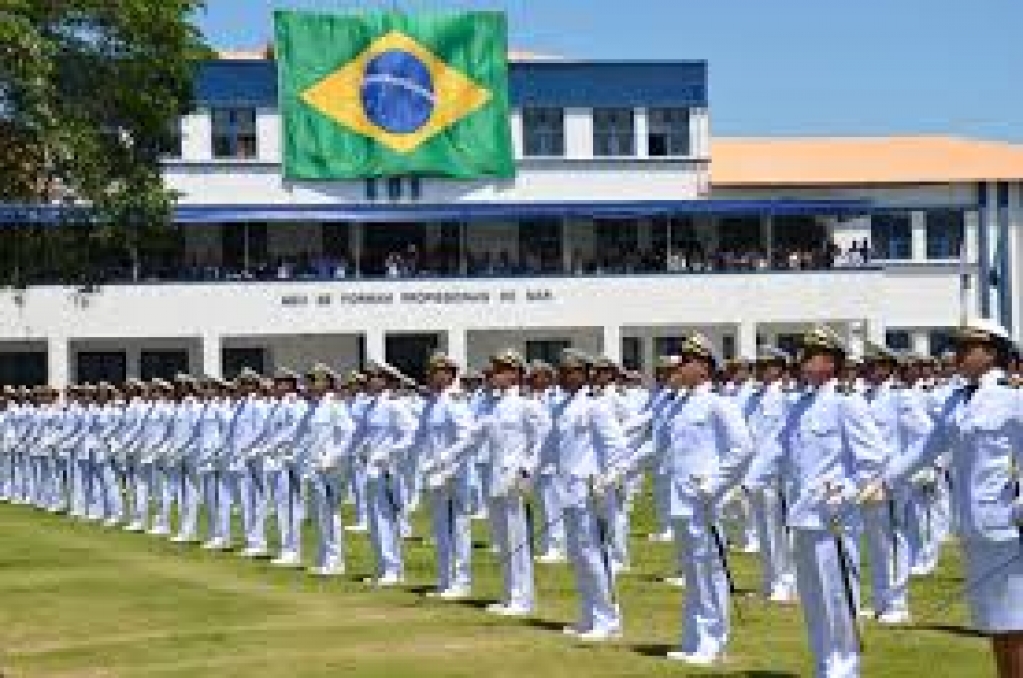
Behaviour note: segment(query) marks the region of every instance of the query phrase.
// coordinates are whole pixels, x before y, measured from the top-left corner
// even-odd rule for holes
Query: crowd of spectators
[[[599,255],[587,256],[580,250],[573,250],[566,262],[558,250],[524,249],[519,257],[507,250],[468,252],[463,262],[456,251],[426,248],[422,250],[415,245],[384,252],[363,252],[358,265],[345,256],[321,256],[305,254],[268,260],[251,261],[248,265],[228,265],[212,260],[193,258],[180,267],[168,262],[143,262],[139,267],[107,265],[89,277],[89,282],[104,283],[131,281],[223,281],[324,280],[353,278],[411,278],[467,276],[587,275],[806,270],[821,270],[865,266],[871,263],[871,249],[866,239],[853,243],[844,250],[832,242],[813,248],[777,248],[771,251],[754,248],[723,248],[708,252],[697,242],[669,250],[607,248]]]

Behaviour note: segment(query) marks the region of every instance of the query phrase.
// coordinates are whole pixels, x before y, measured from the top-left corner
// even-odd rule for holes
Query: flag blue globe
[[[413,133],[422,128],[429,120],[434,108],[436,99],[431,74],[425,64],[413,54],[403,50],[388,50],[373,57],[366,66],[361,89],[361,96],[365,114],[372,123],[389,132],[397,134]]]

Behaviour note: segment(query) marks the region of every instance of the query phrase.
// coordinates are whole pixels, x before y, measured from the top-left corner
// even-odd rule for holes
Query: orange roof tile
[[[942,136],[910,136],[906,137],[820,138],[718,138],[711,141],[711,177],[713,185],[724,187],[759,186],[786,186],[893,184],[937,184],[1023,180],[1023,145]]]

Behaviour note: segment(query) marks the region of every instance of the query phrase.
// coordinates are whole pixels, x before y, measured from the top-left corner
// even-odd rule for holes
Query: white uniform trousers
[[[344,550],[343,533],[338,515],[338,502],[340,482],[336,474],[329,471],[316,471],[309,481],[311,511],[317,532],[318,545],[315,563],[316,567],[332,569],[344,564]]]
[[[761,492],[756,492],[750,497],[756,523],[761,563],[762,585],[762,593],[768,597],[773,595],[787,600],[795,596],[795,574],[791,540],[786,525],[782,498],[777,487],[769,487]]]
[[[905,501],[890,499],[879,504],[864,506],[861,511],[864,523],[864,535],[870,563],[873,596],[872,601],[875,614],[908,611],[910,556],[904,521],[907,514]]]
[[[536,490],[542,523],[539,527],[540,544],[539,548],[542,554],[564,554],[566,550],[566,543],[565,528],[560,500],[555,481],[555,476],[550,474],[542,474],[537,477]]]
[[[133,508],[132,524],[144,528],[148,525],[150,502],[155,485],[154,474],[154,466],[150,464],[138,464],[135,468],[135,488]]]
[[[256,550],[265,550],[267,546],[265,529],[266,515],[266,479],[262,459],[252,459],[245,462],[245,466],[237,475],[242,524],[246,548]]]
[[[697,507],[692,518],[675,518],[673,526],[674,536],[680,552],[684,553],[682,565],[685,581],[685,600],[683,610],[683,632],[680,647],[680,651],[718,657],[724,650],[729,638],[729,590],[725,567],[706,512],[702,507]],[[713,525],[724,545],[723,530],[716,521]]]
[[[182,539],[195,540],[198,530],[198,521],[201,498],[201,477],[193,464],[186,462],[179,467],[178,513],[179,517],[178,534]]]
[[[859,578],[857,568],[859,562],[857,540],[847,533],[841,536],[855,609],[850,611],[840,561],[841,556],[836,543],[836,537],[829,529],[793,529],[796,561],[797,585],[808,632],[811,651],[814,659],[815,675],[819,678],[858,678],[860,659],[856,639],[855,626],[859,612]]]
[[[124,512],[124,505],[120,481],[116,463],[112,458],[96,464],[95,485],[94,492],[98,515],[110,521],[122,521]]]
[[[604,498],[605,519],[609,528],[608,541],[608,552],[613,566],[618,570],[629,567],[629,551],[628,547],[629,529],[629,515],[626,509],[625,489],[609,488]]]
[[[910,555],[910,566],[919,574],[931,574],[937,566],[940,547],[940,538],[939,495],[936,487],[913,485],[909,492],[909,498],[904,510],[905,532],[908,543],[908,551]]]
[[[75,517],[84,518],[88,512],[92,478],[91,469],[91,458],[87,455],[76,454],[71,458],[72,470],[71,515]]]
[[[169,532],[171,527],[171,514],[176,496],[179,492],[180,480],[180,471],[176,466],[166,467],[160,464],[155,464],[152,471],[151,492],[157,502],[152,529]]]
[[[402,512],[399,483],[395,474],[386,474],[382,472],[370,473],[367,483],[370,537],[376,558],[378,576],[402,577],[404,573],[401,544],[400,519]]]
[[[365,466],[357,455],[351,455],[346,462],[347,489],[349,502],[353,504],[355,516],[355,526],[366,527],[368,523],[367,475]]]
[[[471,584],[471,553],[472,549],[471,528],[471,516],[458,488],[453,486],[461,477],[456,477],[452,482],[443,487],[429,490],[433,532],[437,556],[437,591],[444,591],[455,588],[468,588]]]
[[[290,464],[284,463],[283,468],[277,468],[267,473],[267,485],[273,497],[279,536],[281,554],[301,554],[301,528],[304,515],[304,504],[302,498],[302,484],[300,476]]]
[[[210,526],[210,539],[220,541],[226,545],[231,543],[231,527],[232,507],[236,504],[240,505],[242,474],[220,469],[210,475],[207,487],[207,498]],[[212,506],[209,502],[211,495],[213,501]]]
[[[494,540],[498,547],[498,557],[502,565],[503,593],[502,602],[508,606],[532,611],[535,601],[533,566],[530,529],[526,517],[524,501],[520,495],[513,493],[506,496],[490,498],[488,513],[494,529]]]
[[[616,632],[621,630],[621,622],[618,610],[612,599],[613,573],[610,569],[610,561],[606,553],[607,544],[603,543],[609,535],[600,535],[597,512],[601,507],[594,507],[590,501],[582,505],[566,506],[564,511],[569,558],[573,567],[579,599],[579,617],[577,628],[582,631]]]

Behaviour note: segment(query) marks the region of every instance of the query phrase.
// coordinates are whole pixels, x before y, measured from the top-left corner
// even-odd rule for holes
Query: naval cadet
[[[1023,395],[1007,381],[1005,371],[1011,346],[1008,330],[991,320],[978,319],[967,322],[954,336],[959,371],[965,383],[951,399],[928,438],[914,453],[894,458],[881,477],[861,494],[862,500],[881,501],[917,470],[928,466],[947,449],[949,456],[954,511],[960,517],[959,534],[966,567],[966,593],[975,629],[990,636],[999,677],[1016,678],[1023,674],[1023,502],[1020,491],[1020,470],[1023,466]]]
[[[784,604],[796,601],[795,565],[790,534],[787,525],[788,511],[787,506],[788,482],[780,473],[773,477],[760,479],[760,484],[755,488],[747,481],[759,543],[763,595],[770,601]],[[746,403],[745,413],[754,447],[754,455],[769,458],[777,455],[778,433],[785,424],[794,400],[793,395],[786,387],[793,358],[788,352],[776,347],[765,346],[761,348],[756,361],[755,369],[759,385]]]
[[[472,512],[469,468],[473,462],[466,458],[474,443],[475,423],[466,401],[455,396],[453,388],[459,367],[448,355],[438,352],[430,356],[427,363],[427,394],[418,417],[417,431],[411,454],[416,458],[425,477],[432,519],[433,538],[436,549],[437,585],[433,595],[443,599],[455,600],[467,597],[471,589],[471,559],[472,547],[471,520]],[[445,473],[433,473],[438,468],[452,465]]]
[[[904,486],[890,494],[885,503],[863,507],[864,535],[871,565],[874,616],[882,624],[900,624],[909,622],[909,600],[910,554],[907,536],[907,523],[909,519],[908,488]],[[902,357],[884,346],[868,342],[865,360],[866,398],[878,428],[886,444],[886,464],[896,457],[911,453],[929,434],[932,424],[920,394],[897,381],[895,373]]]
[[[816,326],[801,337],[800,375],[806,389],[793,405],[771,453],[757,457],[749,472],[749,482],[755,485],[780,473],[789,479],[788,526],[793,536],[798,594],[801,601],[814,663],[815,675],[824,678],[850,678],[859,675],[861,647],[859,631],[859,514],[854,502],[860,490],[881,472],[886,455],[885,443],[864,398],[837,382],[848,353],[843,341],[827,326]]]
[[[557,471],[557,481],[564,516],[570,561],[574,572],[579,603],[579,618],[576,624],[565,628],[565,633],[586,642],[599,642],[620,638],[622,631],[621,615],[615,594],[615,575],[609,553],[609,529],[604,508],[606,485],[598,487],[600,479],[627,456],[628,445],[624,430],[608,403],[602,399],[592,397],[587,386],[594,360],[586,354],[573,349],[565,349],[559,368],[559,378],[564,397],[554,410],[552,420],[557,434],[551,452]]]

